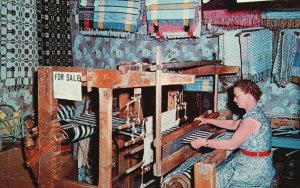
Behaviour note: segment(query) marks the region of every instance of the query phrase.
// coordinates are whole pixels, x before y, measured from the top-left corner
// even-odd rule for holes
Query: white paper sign
[[[54,98],[71,100],[82,101],[82,96],[81,79],[82,73],[74,72],[55,72],[54,70],[53,75],[53,82]]]

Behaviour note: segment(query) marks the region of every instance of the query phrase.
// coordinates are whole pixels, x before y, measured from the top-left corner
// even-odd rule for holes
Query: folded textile
[[[117,30],[131,32],[136,32],[139,26],[138,23],[141,18],[141,1],[139,0],[126,1],[118,0],[111,1],[107,0],[91,0],[87,2],[83,2],[88,6],[79,6],[79,23],[83,31],[96,30]]]
[[[196,0],[177,0],[173,1],[167,0],[147,0],[146,3],[146,8],[148,29],[148,33],[157,38],[182,38],[196,36],[200,35],[199,13],[200,8],[199,7],[199,2]]]

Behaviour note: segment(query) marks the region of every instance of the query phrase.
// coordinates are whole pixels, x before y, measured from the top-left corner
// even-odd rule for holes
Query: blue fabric
[[[272,160],[272,154],[268,156],[264,157],[252,157],[245,155],[240,152],[236,152],[238,153],[233,154],[222,163],[217,169],[217,188],[240,187],[244,188],[247,187],[254,187],[269,188],[271,184],[275,171],[273,167]],[[266,151],[271,149],[272,134],[271,130],[271,126],[267,117],[263,112],[261,108],[256,105],[252,110],[246,113],[243,118],[249,118],[254,119],[258,121],[262,124],[261,128],[255,133],[244,143],[239,147],[249,151]]]
[[[280,19],[296,18],[300,18],[300,11],[284,11],[280,10],[282,11],[266,11],[262,12],[262,18],[265,19],[278,19],[282,18]]]
[[[270,77],[270,72],[272,68],[272,31],[267,29],[262,29],[262,30],[251,32],[248,42],[249,58],[249,79],[255,82],[258,82],[266,79],[266,77]],[[263,38],[264,40],[261,39]]]

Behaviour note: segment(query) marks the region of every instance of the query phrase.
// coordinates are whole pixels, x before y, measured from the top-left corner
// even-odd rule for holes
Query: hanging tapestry
[[[298,33],[296,40],[296,45],[295,43],[296,49],[296,51],[293,63],[293,67],[291,71],[291,76],[293,76],[300,77],[300,37]]]
[[[265,28],[275,29],[294,28],[300,28],[300,11],[265,11],[263,12],[262,13],[262,26],[267,27]]]
[[[63,0],[37,0],[38,27],[39,59],[39,65],[46,66],[73,66],[72,57],[71,32],[70,19],[70,14],[69,1]]]
[[[16,0],[4,1],[0,0],[0,13],[1,17],[0,28],[1,57],[0,61],[1,65],[0,82],[0,88],[6,88],[10,90],[15,90],[21,88],[26,88],[30,87],[33,83],[33,73],[37,70],[38,64],[38,54],[37,50],[38,48],[36,28],[36,4],[32,2],[26,1],[18,1]]]
[[[242,63],[246,63],[244,71],[248,71],[248,78],[255,82],[265,81],[266,79],[270,77],[270,74],[272,66],[272,31],[271,31],[267,29],[263,29],[261,30],[260,30],[249,33],[249,35],[243,35],[240,37],[248,37],[248,39],[241,39],[242,44],[241,45],[241,46],[245,46],[245,42],[247,42],[248,46],[247,51],[243,50],[242,51]],[[245,72],[241,73],[245,76]],[[263,38],[265,40],[260,40]],[[242,67],[244,67],[243,64]]]
[[[231,66],[241,66],[241,53],[239,37],[236,35],[242,31],[239,30],[236,30],[232,31],[228,31],[224,32],[224,37],[221,38],[221,39],[223,38],[223,41],[218,41],[225,44],[223,45],[224,49],[220,52],[223,52],[223,55],[222,55],[224,59],[223,58],[224,65]]]
[[[283,87],[284,87],[289,83],[291,74],[292,75],[298,75],[297,70],[299,70],[299,64],[298,42],[298,38],[295,32],[300,32],[300,30],[290,29],[283,29],[279,34],[279,38],[277,46],[277,51],[272,71],[272,81],[274,81],[278,86]]]
[[[261,18],[261,11],[256,9],[252,10],[244,10],[234,11],[225,9],[223,10],[211,10],[203,11],[203,21],[205,25],[209,24],[219,26],[223,28],[224,29],[240,29],[253,27],[257,27],[261,26],[262,19]]]
[[[133,32],[137,32],[141,24],[141,19],[142,5],[141,0],[113,0],[115,1],[109,0],[81,0],[78,12],[79,16],[79,24],[80,30],[88,34],[93,34],[91,33],[98,34],[106,34],[100,31],[106,30],[110,31],[111,29],[115,36],[117,31]]]
[[[241,33],[240,37],[241,53],[241,74],[243,79],[249,79],[249,61],[248,56],[249,58],[248,49],[248,37],[245,37],[249,35],[249,33]]]
[[[176,0],[172,1],[168,0],[146,0],[146,9],[147,17],[148,33],[157,38],[175,38],[200,37],[200,25],[199,21],[200,11],[200,2],[197,0]]]

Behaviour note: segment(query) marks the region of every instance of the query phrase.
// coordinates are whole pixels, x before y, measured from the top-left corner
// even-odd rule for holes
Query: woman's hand
[[[200,125],[204,124],[208,124],[208,119],[205,118],[201,116],[198,117],[193,120],[196,121],[202,121],[198,124]]]
[[[191,146],[195,149],[199,149],[200,147],[205,145],[206,139],[199,138],[197,139],[196,139],[190,142]]]

